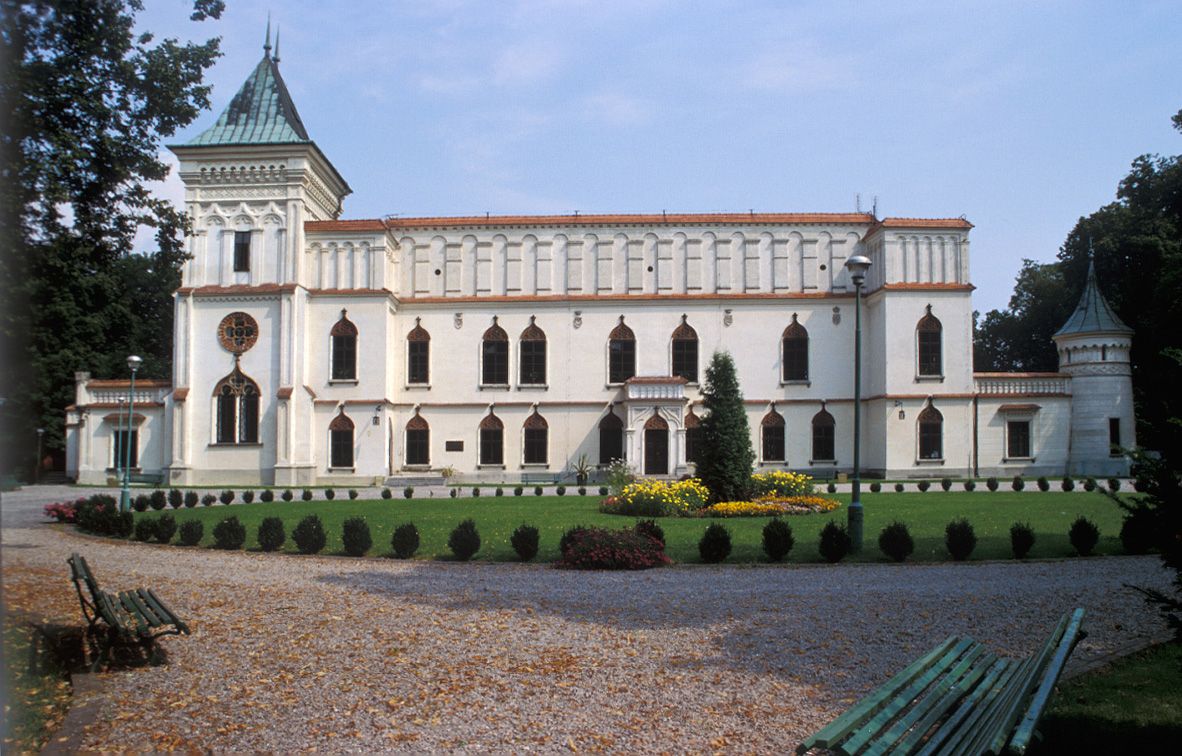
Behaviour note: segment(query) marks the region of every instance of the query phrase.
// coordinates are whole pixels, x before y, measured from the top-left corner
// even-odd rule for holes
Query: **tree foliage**
[[[1067,319],[1077,305],[1085,283],[1091,251],[1102,292],[1122,320],[1134,330],[1132,361],[1139,444],[1148,448],[1177,450],[1182,439],[1178,426],[1164,419],[1182,416],[1182,399],[1173,388],[1182,376],[1167,351],[1182,347],[1182,330],[1176,327],[1182,315],[1182,203],[1182,156],[1144,155],[1135,159],[1128,175],[1119,184],[1115,201],[1080,219],[1063,244],[1054,263],[1040,264],[1025,260],[1007,311],[991,311],[981,319],[976,337],[975,369],[979,371],[1008,370],[1057,370],[1057,355],[1050,337]],[[1182,132],[1182,110],[1172,118],[1175,128]]]
[[[0,0],[0,241],[5,253],[0,259],[0,300],[0,396],[4,397],[5,459],[27,445],[35,427],[45,428],[46,449],[63,447],[64,408],[73,401],[73,372],[84,369],[103,376],[126,376],[125,356],[134,352],[145,358],[141,377],[167,377],[169,371],[173,292],[178,285],[187,225],[184,213],[151,193],[148,183],[165,179],[169,167],[159,159],[160,141],[191,122],[210,102],[202,77],[219,55],[217,38],[195,45],[135,31],[135,14],[143,9],[140,0]],[[149,255],[132,255],[132,240],[141,227],[154,229],[156,250]],[[220,17],[222,0],[195,0],[192,20]]]
[[[734,362],[729,354],[715,352],[707,369],[702,391],[706,414],[701,423],[702,444],[696,468],[697,474],[710,492],[712,501],[741,501],[748,491],[755,455],[752,447],[748,422]]]

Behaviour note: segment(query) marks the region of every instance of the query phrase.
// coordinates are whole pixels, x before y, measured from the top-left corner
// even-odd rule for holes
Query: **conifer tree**
[[[752,447],[749,427],[733,359],[726,352],[715,352],[707,369],[702,391],[706,413],[701,423],[702,446],[696,468],[698,476],[710,491],[712,502],[743,500],[747,495],[755,455]]]

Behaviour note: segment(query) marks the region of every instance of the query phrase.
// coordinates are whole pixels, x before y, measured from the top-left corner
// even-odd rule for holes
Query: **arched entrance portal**
[[[669,471],[669,431],[667,422],[658,415],[654,415],[646,423],[644,427],[644,475],[666,476]]]

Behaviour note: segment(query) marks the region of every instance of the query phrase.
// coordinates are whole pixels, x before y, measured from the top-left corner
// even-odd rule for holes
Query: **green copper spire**
[[[1133,330],[1122,322],[1102,295],[1097,284],[1094,262],[1090,261],[1085,287],[1077,308],[1062,328],[1056,333],[1055,337],[1097,332],[1133,333]]]
[[[264,56],[214,125],[189,142],[189,146],[204,146],[309,143],[310,139],[278,70],[278,40],[276,40],[276,55],[271,57],[270,24],[268,19]]]

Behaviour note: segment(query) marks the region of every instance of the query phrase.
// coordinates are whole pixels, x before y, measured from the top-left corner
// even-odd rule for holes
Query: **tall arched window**
[[[773,407],[764,417],[761,423],[762,461],[767,462],[785,462],[785,420]]]
[[[783,382],[796,381],[807,381],[809,373],[809,339],[807,330],[798,322],[797,314],[793,313],[792,322],[784,329],[782,336],[782,378]]]
[[[429,465],[430,461],[429,425],[426,420],[422,418],[416,409],[415,415],[406,424],[406,446],[405,457],[407,465]]]
[[[930,304],[926,306],[926,315],[917,323],[917,341],[918,375],[935,377],[942,376],[942,324],[931,312],[932,308]]]
[[[331,330],[330,338],[331,344],[331,380],[357,380],[357,342],[358,332],[356,327],[347,317],[346,310],[342,309],[340,319],[336,322]]]
[[[686,450],[686,462],[698,463],[702,442],[702,431],[700,418],[695,414],[692,406],[690,406],[684,418],[683,423],[685,428]]]
[[[258,443],[259,407],[259,390],[257,384],[242,373],[236,365],[233,372],[218,383],[214,391],[216,407],[216,444],[239,444]]]
[[[507,385],[509,381],[509,342],[507,334],[497,323],[498,317],[493,315],[493,325],[486,330],[482,338],[481,369],[481,385]]]
[[[624,316],[620,315],[618,324],[609,335],[609,372],[608,383],[613,384],[619,384],[623,383],[636,374],[636,343],[634,333],[624,322]]]
[[[941,413],[929,404],[918,416],[919,453],[920,459],[943,459],[942,438],[942,429],[943,419]]]
[[[523,463],[529,465],[544,465],[548,463],[548,424],[535,408],[534,412],[527,418],[523,426],[524,444]]]
[[[614,412],[610,411],[602,418],[599,424],[599,465],[607,465],[617,459],[625,459],[624,440],[624,428],[622,420]]]
[[[339,413],[331,422],[329,426],[330,446],[330,468],[352,468],[354,464],[354,423],[344,414],[343,407]]]
[[[681,323],[672,334],[671,363],[671,375],[684,377],[689,383],[696,383],[698,379],[698,337],[696,332],[687,322],[687,315],[683,314]]]
[[[429,384],[429,365],[430,335],[428,331],[421,326],[421,318],[415,317],[416,326],[407,334],[407,384]]]
[[[491,413],[483,418],[479,427],[479,434],[480,448],[479,452],[480,464],[485,465],[504,465],[503,428],[503,424],[500,419]]]
[[[835,422],[833,416],[824,407],[812,418],[812,461],[835,461]]]
[[[523,385],[545,385],[547,380],[546,357],[547,344],[545,332],[535,322],[535,316],[531,316],[529,326],[521,333],[519,347],[519,382]]]

